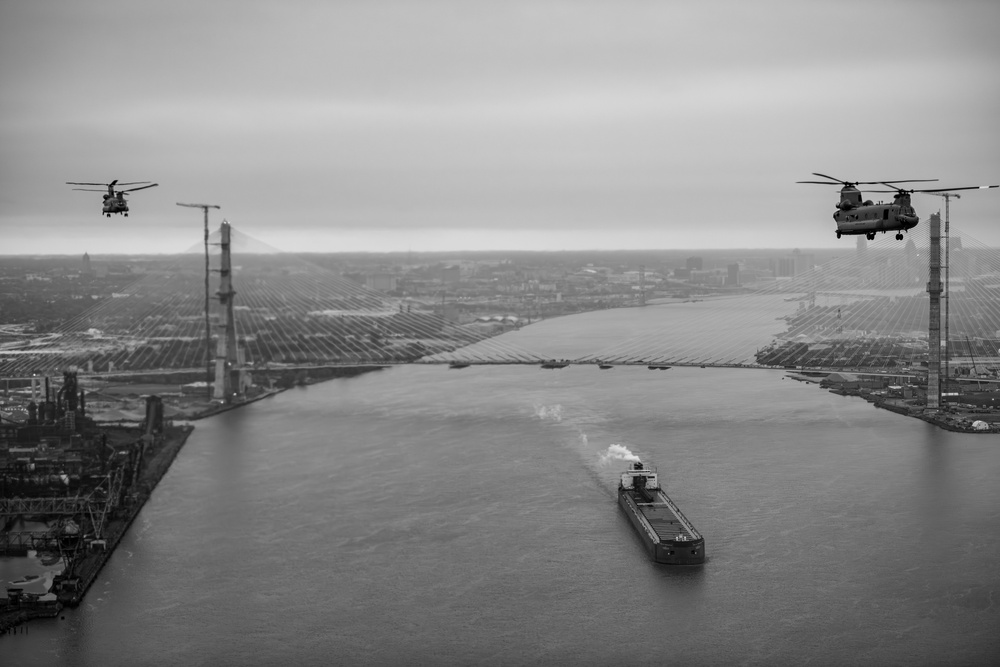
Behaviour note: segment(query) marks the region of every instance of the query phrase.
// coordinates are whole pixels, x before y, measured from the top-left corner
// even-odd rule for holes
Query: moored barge
[[[618,492],[618,502],[637,531],[652,559],[657,563],[672,564],[703,564],[705,559],[705,544],[702,536],[665,493],[660,486],[657,472],[637,460],[628,471],[622,472]]]

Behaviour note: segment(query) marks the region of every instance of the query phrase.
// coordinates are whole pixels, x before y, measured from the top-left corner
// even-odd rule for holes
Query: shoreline
[[[144,467],[137,484],[141,490],[125,514],[110,521],[107,529],[105,549],[98,551],[92,551],[83,556],[72,568],[72,576],[66,577],[61,575],[56,579],[72,586],[55,592],[55,601],[21,603],[20,607],[0,613],[0,636],[16,631],[16,627],[33,619],[58,617],[63,609],[78,607],[99,574],[173,462],[194,429],[192,425],[168,426],[157,450]]]
[[[948,431],[979,435],[995,435],[1000,431],[996,423],[990,422],[991,426],[985,430],[973,428],[971,424],[975,420],[961,419],[951,416],[947,413],[929,413],[906,406],[892,403],[882,397],[863,394],[855,390],[835,389],[829,389],[831,393],[846,396],[859,397],[872,404],[877,408],[886,410],[900,415],[918,419]]]
[[[108,528],[107,545],[104,550],[90,553],[83,557],[78,565],[73,568],[74,576],[80,579],[80,583],[74,591],[57,593],[57,598],[64,606],[72,608],[78,606],[101,570],[114,552],[118,544],[153,493],[159,482],[166,473],[195,427],[188,425],[169,427],[173,432],[165,436],[161,447],[144,468],[138,483],[143,489],[125,516],[111,521]]]
[[[219,403],[185,417],[171,419],[154,454],[145,463],[136,485],[139,491],[123,516],[111,519],[108,524],[104,548],[99,551],[92,551],[81,557],[73,566],[71,575],[66,571],[57,577],[55,586],[63,590],[50,589],[57,599],[44,601],[22,601],[19,607],[0,612],[0,636],[16,632],[16,628],[36,618],[57,618],[65,608],[74,608],[80,605],[99,574],[179,453],[195,428],[192,422],[221,414],[274,396],[297,386],[306,386],[338,377],[352,377],[381,367],[357,367],[348,373],[338,373],[330,377],[315,379],[291,386],[270,388],[250,398],[231,404]],[[101,429],[136,429],[136,437],[141,437],[137,424],[132,426],[120,423],[99,423]]]

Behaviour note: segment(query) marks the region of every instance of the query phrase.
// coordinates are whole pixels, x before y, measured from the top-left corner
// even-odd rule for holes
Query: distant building
[[[792,257],[794,268],[793,276],[796,276],[804,274],[812,270],[815,265],[815,256],[810,253],[803,253],[797,248],[793,250]]]
[[[802,253],[799,249],[795,249],[790,256],[779,258],[775,260],[771,260],[772,271],[776,277],[782,277],[791,278],[802,275],[813,269],[815,262],[815,256],[812,254]]]
[[[795,273],[795,265],[794,260],[790,257],[786,257],[775,260],[772,260],[772,270],[776,278],[777,277],[794,277]]]
[[[461,275],[460,272],[460,267],[456,264],[451,266],[446,266],[442,267],[440,273],[442,282],[454,284],[460,282]]]
[[[727,273],[725,285],[728,286],[740,286],[740,265],[737,263],[727,265]]]
[[[384,273],[372,273],[365,275],[365,286],[370,289],[385,292],[391,292],[397,290],[397,278],[394,274]]]
[[[687,258],[686,263],[686,268],[690,271],[699,271],[703,270],[703,258],[695,256]]]

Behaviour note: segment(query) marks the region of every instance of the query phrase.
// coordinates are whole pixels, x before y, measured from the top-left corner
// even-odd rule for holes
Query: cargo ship
[[[640,461],[635,461],[629,470],[622,473],[618,490],[618,502],[637,531],[652,559],[657,563],[694,565],[705,563],[705,540],[661,488],[656,471],[646,466]]]

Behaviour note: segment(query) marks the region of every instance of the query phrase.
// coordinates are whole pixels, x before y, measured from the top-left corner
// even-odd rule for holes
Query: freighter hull
[[[620,487],[618,494],[619,504],[633,525],[651,558],[657,563],[691,565],[703,564],[705,560],[705,540],[694,528],[673,502],[659,489],[644,498],[640,492]]]

